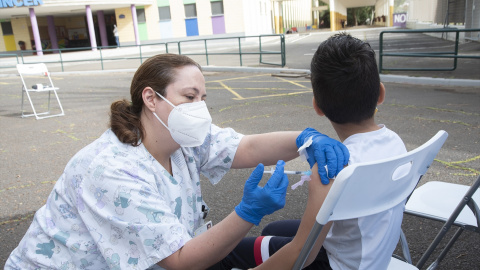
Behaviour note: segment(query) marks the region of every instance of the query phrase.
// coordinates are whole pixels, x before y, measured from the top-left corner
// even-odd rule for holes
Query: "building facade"
[[[95,48],[99,46],[117,46],[113,30],[116,24],[120,44],[125,45],[160,42],[167,39],[200,36],[204,37],[219,35],[248,35],[271,34],[273,30],[272,4],[270,0],[128,0],[102,1],[88,0],[84,1],[50,0],[0,0],[0,37],[0,51],[30,50],[35,49],[41,53],[37,48],[48,49],[90,47]]]

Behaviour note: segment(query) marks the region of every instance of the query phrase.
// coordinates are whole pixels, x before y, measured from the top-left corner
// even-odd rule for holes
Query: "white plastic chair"
[[[428,259],[449,230],[452,226],[456,226],[457,230],[444,248],[431,264],[425,269],[436,269],[447,253],[464,230],[480,233],[480,212],[478,204],[480,201],[480,192],[477,192],[480,186],[480,176],[472,186],[435,181],[429,182],[414,190],[406,205],[405,213],[419,217],[439,221],[444,223],[442,227],[426,251],[415,265],[420,269],[424,266]],[[408,243],[403,238],[401,243],[404,248],[403,254],[409,256]]]
[[[21,105],[22,117],[26,117],[35,116],[37,120],[40,119],[57,116],[64,116],[64,111],[57,93],[56,91],[60,88],[55,87],[45,64],[41,63],[39,64],[17,64],[17,69],[21,78],[22,82],[22,103]],[[36,109],[32,100],[31,93],[39,93],[42,92],[48,92],[48,108],[46,112],[38,113]],[[57,100],[60,112],[56,114],[50,114],[51,106],[51,93],[53,92]],[[25,92],[30,103],[33,113],[29,114],[25,114],[24,107],[24,94]]]
[[[350,219],[371,215],[385,211],[397,205],[405,202],[407,198],[412,192],[420,179],[424,175],[448,136],[447,132],[439,131],[434,137],[418,148],[402,155],[378,161],[354,164],[343,169],[336,178],[317,215],[315,223],[293,268],[298,270],[302,268],[324,225],[330,221]],[[416,269],[414,266],[392,257],[389,269]],[[403,173],[396,173],[400,166]]]

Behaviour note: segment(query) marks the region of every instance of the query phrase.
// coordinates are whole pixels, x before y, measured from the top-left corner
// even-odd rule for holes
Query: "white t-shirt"
[[[389,210],[373,215],[356,219],[337,221],[333,222],[332,226],[323,245],[327,252],[331,268],[334,270],[357,269],[386,269],[390,261],[393,252],[399,240],[404,208],[404,202]],[[379,125],[380,129],[372,132],[362,133],[356,134],[349,137],[343,142],[350,152],[350,157],[349,164],[372,161],[387,158],[406,153],[406,148],[400,137],[394,132],[388,129],[384,125]]]
[[[231,129],[222,129],[212,124],[211,130],[202,146],[191,148],[181,148],[171,155],[173,176],[146,150],[143,144],[136,147],[120,142],[112,131],[108,130],[98,139],[77,153],[68,163],[64,172],[55,185],[45,205],[38,210],[30,227],[16,249],[12,252],[5,265],[5,269],[131,269],[146,269],[174,253],[193,237],[194,231],[203,224],[202,197],[200,186],[200,173],[206,176],[214,185],[229,171],[242,135]]]

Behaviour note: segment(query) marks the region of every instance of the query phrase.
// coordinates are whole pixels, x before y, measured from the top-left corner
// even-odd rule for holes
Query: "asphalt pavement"
[[[2,200],[0,211],[0,266],[1,268],[9,254],[16,246],[27,229],[35,212],[45,201],[53,186],[71,157],[79,150],[100,136],[108,127],[108,113],[110,104],[117,99],[129,98],[129,87],[135,68],[129,64],[121,65],[116,62],[109,71],[89,70],[87,64],[76,64],[77,69],[69,72],[54,72],[52,76],[56,86],[60,88],[59,94],[66,116],[37,120],[33,118],[21,118],[21,80],[7,69],[0,70],[0,177],[0,193]],[[430,181],[441,181],[470,185],[474,182],[480,173],[480,94],[479,73],[471,72],[468,78],[435,78],[426,73],[421,76],[412,76],[408,74],[387,74],[382,76],[387,92],[386,100],[377,113],[377,122],[385,124],[401,136],[408,150],[412,150],[425,142],[439,130],[446,130],[450,135],[426,175],[422,178],[420,185]],[[214,123],[222,127],[231,127],[244,134],[262,133],[283,130],[301,130],[310,126],[332,137],[338,138],[327,119],[319,117],[313,112],[311,86],[304,64],[291,60],[293,69],[280,69],[267,66],[242,67],[234,66],[213,66],[205,69],[205,73],[208,97],[207,101]],[[203,195],[212,210],[209,215],[214,224],[229,214],[240,201],[244,182],[252,170],[231,170],[218,185],[213,186],[202,178]],[[478,254],[480,247],[480,237],[478,233],[464,232],[438,269],[480,269]],[[404,216],[403,228],[409,241],[414,263],[418,260],[441,227],[440,223]],[[252,229],[249,235],[257,235],[270,220],[301,218],[307,197],[306,187],[301,187],[294,190],[288,190],[286,208],[264,218],[260,225]],[[306,169],[308,165],[298,159],[287,162],[286,168],[292,170]],[[45,96],[35,100],[40,108],[46,108]],[[297,182],[299,177],[289,176],[290,184]],[[429,78],[428,82],[417,78]],[[474,70],[480,66],[471,65]]]

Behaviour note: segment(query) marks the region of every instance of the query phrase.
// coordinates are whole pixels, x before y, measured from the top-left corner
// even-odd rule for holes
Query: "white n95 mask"
[[[169,130],[172,137],[181,147],[194,147],[202,145],[210,129],[212,120],[205,102],[204,101],[189,103],[184,103],[177,106],[174,105],[160,94],[156,92],[156,94],[169,104],[174,108],[170,113],[168,117],[168,126],[159,118],[155,112],[153,112],[154,116]]]

